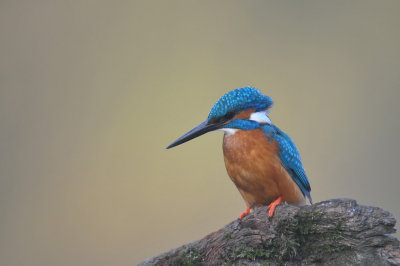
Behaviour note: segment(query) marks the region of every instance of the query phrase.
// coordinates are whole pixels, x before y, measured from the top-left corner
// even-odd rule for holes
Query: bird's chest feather
[[[247,202],[251,205],[265,204],[269,199],[274,197],[279,194],[277,179],[281,175],[285,174],[278,156],[278,145],[276,141],[267,139],[263,131],[257,129],[255,130],[238,130],[234,135],[225,135],[223,145],[224,158],[228,174],[238,188],[240,192]]]

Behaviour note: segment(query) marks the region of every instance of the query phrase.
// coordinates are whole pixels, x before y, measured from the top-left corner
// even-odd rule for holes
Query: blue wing
[[[279,152],[279,156],[282,164],[299,187],[303,193],[307,196],[312,204],[312,199],[310,194],[311,188],[304,169],[301,160],[300,155],[294,143],[289,136],[277,127],[273,125],[264,126],[264,131],[267,136],[276,140],[280,148]]]

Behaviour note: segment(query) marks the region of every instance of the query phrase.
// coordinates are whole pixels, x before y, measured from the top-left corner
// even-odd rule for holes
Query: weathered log
[[[306,206],[297,206],[282,204],[277,207],[273,218],[268,217],[266,207],[259,207],[251,214],[240,220],[234,221],[216,232],[210,234],[201,240],[193,242],[152,258],[148,259],[138,265],[273,265],[311,265],[315,264],[332,265],[400,265],[400,248],[398,239],[391,235],[395,230],[396,219],[392,214],[380,208],[360,205],[355,200],[347,199],[335,199]]]

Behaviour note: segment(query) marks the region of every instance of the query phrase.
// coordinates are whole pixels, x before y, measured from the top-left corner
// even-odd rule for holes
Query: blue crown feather
[[[251,87],[243,87],[231,91],[222,96],[214,105],[211,109],[209,114],[208,119],[212,119],[222,117],[229,113],[237,113],[241,111],[250,109],[254,108],[256,112],[264,110],[270,108],[273,103],[271,98],[262,94],[259,90]]]

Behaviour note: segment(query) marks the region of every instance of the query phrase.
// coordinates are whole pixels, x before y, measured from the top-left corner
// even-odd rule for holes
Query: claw
[[[268,213],[269,217],[272,217],[274,214],[275,209],[282,201],[283,200],[282,197],[278,197],[276,200],[271,203],[268,207],[269,211]]]
[[[249,205],[244,212],[238,217],[240,220],[246,216],[246,215],[250,214],[250,210],[251,208]]]

